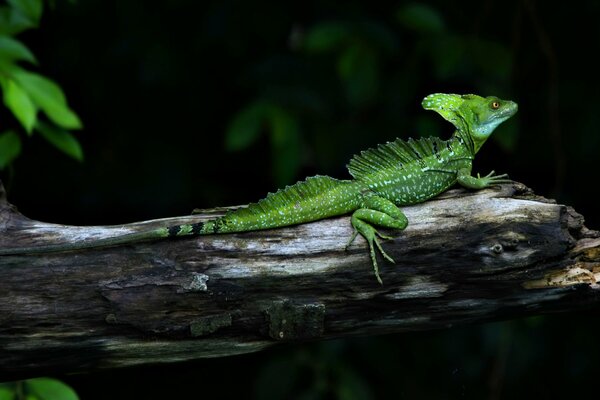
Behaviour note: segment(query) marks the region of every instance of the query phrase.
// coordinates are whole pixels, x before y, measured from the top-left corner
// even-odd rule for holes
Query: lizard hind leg
[[[351,238],[351,242],[360,233],[367,241],[375,275],[379,283],[382,283],[377,262],[375,248],[377,248],[384,258],[393,263],[394,261],[383,249],[378,238],[386,239],[390,239],[390,237],[383,235],[376,230],[372,225],[401,230],[407,227],[408,222],[406,217],[398,207],[390,201],[384,198],[376,196],[369,196],[364,200],[362,208],[355,211],[352,216],[351,221],[355,231]]]

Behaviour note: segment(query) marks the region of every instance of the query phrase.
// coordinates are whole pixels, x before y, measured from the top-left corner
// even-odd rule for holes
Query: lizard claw
[[[500,184],[505,183],[509,183],[513,182],[509,179],[508,174],[494,175],[495,171],[493,169],[490,173],[483,177],[480,177],[479,173],[478,175],[478,179],[484,180],[486,188],[488,186]]]
[[[358,230],[356,229],[354,229],[353,233],[350,238],[346,245],[345,246],[344,250],[347,251],[348,249],[354,241],[358,235]]]

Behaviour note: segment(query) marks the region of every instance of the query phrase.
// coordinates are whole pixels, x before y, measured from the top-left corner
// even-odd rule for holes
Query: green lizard
[[[0,249],[0,255],[58,252],[101,247],[169,237],[220,234],[267,229],[299,224],[350,213],[354,232],[347,246],[360,234],[366,239],[376,278],[381,284],[375,249],[387,260],[394,262],[392,258],[382,249],[379,238],[389,239],[377,231],[374,226],[402,230],[408,226],[408,219],[398,207],[423,202],[443,192],[456,183],[471,189],[482,189],[494,184],[509,182],[507,175],[494,175],[493,170],[488,176],[471,176],[473,158],[496,127],[516,113],[518,107],[516,103],[493,97],[484,98],[476,95],[432,94],[423,99],[422,106],[428,110],[434,110],[455,126],[456,130],[450,139],[445,141],[433,137],[404,141],[399,139],[365,151],[353,157],[347,166],[353,180],[339,180],[326,176],[314,176],[271,194],[258,202],[239,209],[227,212],[224,216],[205,222],[162,227],[157,229],[93,241],[20,248]]]

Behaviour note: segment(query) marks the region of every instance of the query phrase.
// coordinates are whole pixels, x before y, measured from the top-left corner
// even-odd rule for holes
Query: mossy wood
[[[397,264],[382,263],[383,286],[373,276],[364,240],[357,241],[347,250],[343,249],[352,231],[347,216],[279,229],[235,234],[182,238],[60,253],[0,256],[0,381],[67,371],[82,371],[233,355],[260,350],[278,343],[430,329],[558,311],[577,310],[600,305],[600,234],[584,227],[583,218],[572,209],[537,196],[517,182],[475,192],[462,189],[451,190],[425,203],[403,208],[412,223],[394,239],[383,243],[386,252],[393,256]],[[220,214],[224,210],[211,210],[198,215],[108,227],[79,227],[50,224],[27,219],[0,196],[0,244],[1,248],[31,246],[110,237],[170,224],[201,222]]]

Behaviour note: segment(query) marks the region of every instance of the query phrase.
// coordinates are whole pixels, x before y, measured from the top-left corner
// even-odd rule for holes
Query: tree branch
[[[293,341],[443,328],[447,326],[587,307],[600,304],[600,235],[583,227],[583,218],[572,209],[534,195],[529,189],[518,183],[475,192],[456,189],[423,204],[404,208],[411,225],[382,246],[398,263],[380,262],[383,286],[376,282],[364,241],[359,238],[347,252],[343,249],[352,231],[347,216],[293,227],[259,232],[158,241],[74,252],[0,257],[0,380],[63,371],[78,371],[214,357],[256,351],[282,341]],[[196,222],[219,215],[223,210],[211,210],[199,215],[108,227],[78,227],[49,224],[27,219],[5,200],[0,189],[0,247],[13,247],[106,237],[142,230],[167,223]]]

